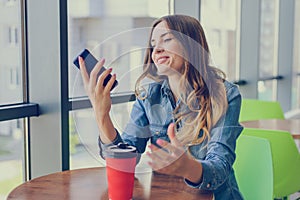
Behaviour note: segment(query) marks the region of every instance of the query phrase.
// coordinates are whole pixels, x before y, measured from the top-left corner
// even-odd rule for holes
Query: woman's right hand
[[[101,121],[108,117],[112,102],[111,101],[110,92],[114,82],[116,80],[116,76],[114,73],[111,78],[108,82],[106,86],[103,86],[104,80],[112,71],[112,68],[105,70],[98,78],[98,74],[105,61],[103,58],[98,62],[89,75],[86,69],[84,61],[81,57],[79,57],[79,61],[80,69],[85,89],[93,107],[95,114],[97,119]]]

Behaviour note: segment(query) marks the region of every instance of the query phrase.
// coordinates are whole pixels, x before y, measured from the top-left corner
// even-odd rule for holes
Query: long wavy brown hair
[[[152,33],[154,29],[160,22],[165,21],[168,27],[174,36],[184,48],[184,59],[185,61],[180,80],[180,88],[177,90],[181,91],[179,98],[182,102],[175,108],[174,113],[176,120],[176,124],[180,123],[181,125],[177,132],[177,137],[184,145],[193,145],[198,144],[210,138],[210,130],[218,121],[226,111],[228,106],[227,103],[225,87],[224,88],[225,73],[215,67],[209,65],[210,57],[209,49],[203,29],[200,23],[197,19],[184,15],[168,15],[157,20],[153,23],[148,43],[148,47],[146,51],[144,62],[143,72],[136,82],[135,92],[138,98],[145,98],[145,96],[141,97],[141,83],[144,78],[150,78],[157,81],[167,78],[157,74],[157,69],[151,57],[153,50],[151,43]]]

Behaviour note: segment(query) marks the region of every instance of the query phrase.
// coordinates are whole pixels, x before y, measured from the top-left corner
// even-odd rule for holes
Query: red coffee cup
[[[134,174],[135,170],[137,153],[136,152],[136,148],[123,143],[119,143],[118,145],[114,145],[107,148],[105,153],[106,155],[106,169],[108,184],[108,194],[110,200],[128,200],[132,199],[134,183]]]

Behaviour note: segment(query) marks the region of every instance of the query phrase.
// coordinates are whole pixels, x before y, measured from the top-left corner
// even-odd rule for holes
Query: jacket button
[[[206,187],[209,188],[210,188],[211,185],[208,183]]]
[[[158,131],[156,131],[155,134],[157,135],[161,132]]]

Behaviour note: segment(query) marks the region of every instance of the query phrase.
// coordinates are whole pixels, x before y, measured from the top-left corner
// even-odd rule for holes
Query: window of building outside
[[[261,10],[260,33],[260,43],[259,66],[259,78],[262,79],[268,77],[272,77],[277,75],[278,71],[277,65],[278,35],[278,30],[279,0],[261,0]],[[277,80],[269,80],[267,81],[258,81],[258,98],[264,100],[276,100],[276,94]]]
[[[13,26],[9,26],[11,27],[8,27],[8,43],[11,45],[17,45],[18,43],[18,28]]]
[[[201,0],[201,15],[200,20],[205,32],[208,43],[210,49],[212,64],[217,67],[223,70],[226,74],[228,80],[233,81],[238,80],[239,68],[238,62],[239,52],[239,32],[240,10],[240,0],[229,0],[225,2],[221,0]]]
[[[69,94],[70,98],[86,96],[78,69],[73,65],[73,61],[82,50],[86,48],[98,59],[105,57],[105,68],[113,68],[113,73],[116,73],[119,84],[112,92],[121,94],[125,92],[134,91],[134,85],[136,80],[142,71],[143,54],[148,40],[149,28],[154,20],[169,13],[171,2],[170,0],[127,0],[123,1],[113,0],[89,0],[87,1],[73,0],[68,2],[68,12],[69,62]],[[83,109],[70,112],[70,169],[92,166],[98,166],[103,164],[98,152],[97,139],[99,133],[94,120],[92,109]],[[111,111],[111,115],[115,126],[121,132],[128,121],[132,102],[127,102],[119,104],[113,104]]]
[[[0,61],[0,106],[3,105],[23,102],[22,77],[22,62],[21,31],[21,8],[20,1],[0,1],[0,36]],[[25,165],[24,162],[24,140],[25,142],[24,134],[23,119],[17,119],[13,120],[0,122],[0,199],[6,199],[7,194],[15,187],[23,182],[24,178]]]
[[[21,30],[21,25],[20,4],[17,2],[12,5],[8,5],[2,2],[0,5],[0,17],[1,15],[0,23],[0,35],[5,36],[0,38],[1,42],[0,43],[0,57],[1,61],[0,66],[0,105],[6,104],[17,103],[22,102],[23,98],[22,84],[20,84],[22,81],[22,65],[21,42],[17,42],[21,40],[21,35],[19,30]]]
[[[295,10],[294,29],[294,50],[293,73],[292,96],[292,109],[299,109],[300,107],[300,61],[300,55],[299,57],[300,51],[300,27],[298,21],[299,23],[300,17],[300,0],[296,0],[295,3]]]

